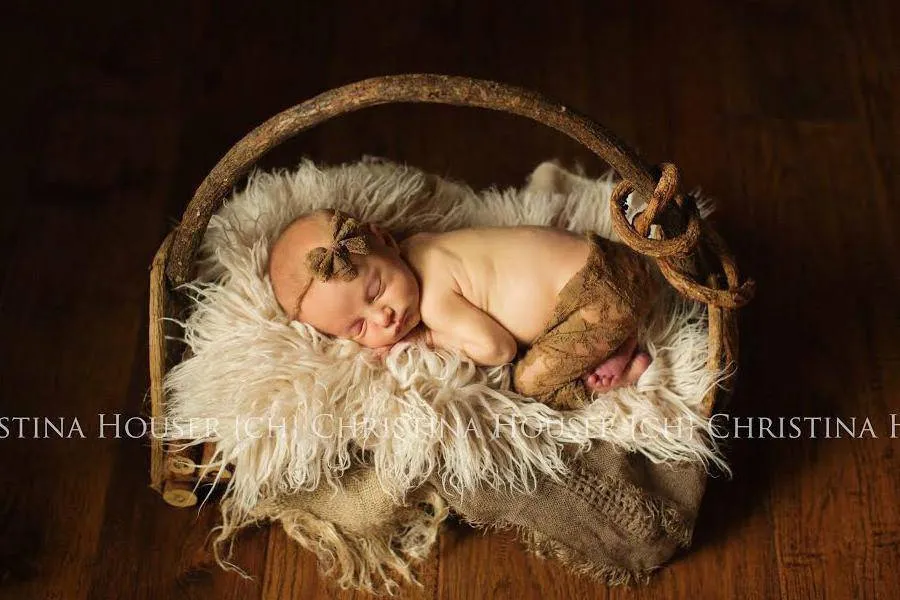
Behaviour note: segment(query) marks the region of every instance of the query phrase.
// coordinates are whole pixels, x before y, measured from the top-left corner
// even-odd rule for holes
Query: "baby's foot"
[[[642,351],[636,353],[636,340],[632,337],[618,349],[615,354],[602,363],[592,372],[586,375],[583,381],[589,391],[605,392],[615,388],[634,384],[647,369],[651,361],[649,354]]]
[[[627,340],[609,357],[597,366],[593,371],[588,373],[586,381],[587,385],[598,385],[602,387],[608,387],[622,375],[633,356],[636,348],[637,343],[636,338],[633,336]]]

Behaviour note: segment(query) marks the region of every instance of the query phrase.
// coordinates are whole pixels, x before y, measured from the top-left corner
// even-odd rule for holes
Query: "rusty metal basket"
[[[153,260],[150,279],[149,355],[151,388],[151,417],[162,420],[166,401],[163,387],[164,375],[184,350],[167,330],[172,324],[163,317],[182,317],[189,305],[174,288],[192,278],[194,257],[210,219],[237,182],[270,149],[305,130],[337,116],[379,104],[419,102],[478,107],[523,116],[563,132],[588,148],[612,167],[622,178],[611,195],[610,206],[614,229],[627,246],[655,260],[666,279],[683,296],[706,304],[708,319],[709,368],[718,371],[727,364],[728,379],[704,397],[701,410],[709,417],[718,398],[729,394],[738,359],[738,330],[735,311],[749,301],[755,289],[753,280],[741,281],[737,267],[723,240],[700,215],[693,199],[680,191],[678,170],[670,163],[651,168],[608,130],[569,108],[528,90],[489,81],[429,74],[413,74],[372,78],[331,90],[273,116],[234,145],[199,185],[177,228],[166,237]],[[211,449],[170,452],[160,439],[151,438],[151,484],[169,504],[181,507],[195,505],[201,488],[214,485],[218,474],[198,469]],[[632,192],[647,202],[647,208],[631,223],[625,218],[624,199]],[[229,477],[226,469],[217,480]]]

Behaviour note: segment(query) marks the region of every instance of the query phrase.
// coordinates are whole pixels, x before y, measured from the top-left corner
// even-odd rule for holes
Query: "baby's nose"
[[[388,327],[393,321],[394,315],[394,311],[389,307],[384,307],[379,314],[379,324],[383,327]]]

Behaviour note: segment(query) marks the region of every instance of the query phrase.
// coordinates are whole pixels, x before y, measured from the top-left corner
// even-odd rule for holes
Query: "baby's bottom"
[[[602,390],[634,382],[649,364],[649,355],[635,352],[636,344],[635,334],[641,321],[647,317],[659,288],[644,259],[623,245],[592,235],[592,249],[586,264],[563,288],[548,327],[536,340],[516,365],[513,380],[516,391],[558,408],[572,408],[584,405],[591,395],[586,388]]]

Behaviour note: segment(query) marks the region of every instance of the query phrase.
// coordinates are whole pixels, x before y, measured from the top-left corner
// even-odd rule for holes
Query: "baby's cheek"
[[[406,299],[412,302],[418,302],[419,294],[419,287],[416,281],[414,279],[410,282],[407,282],[405,293]]]

